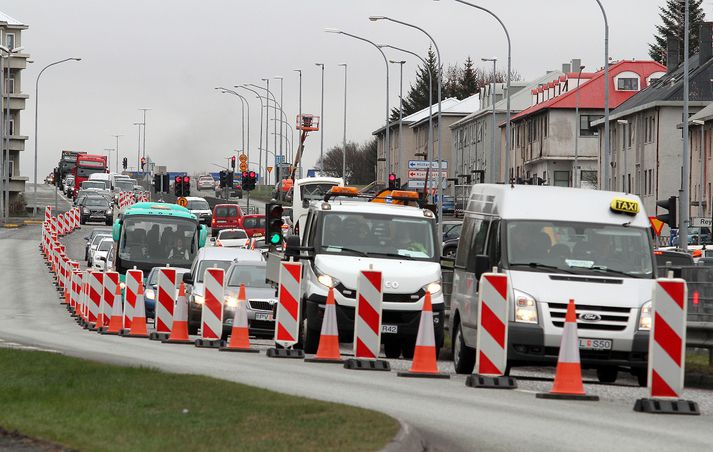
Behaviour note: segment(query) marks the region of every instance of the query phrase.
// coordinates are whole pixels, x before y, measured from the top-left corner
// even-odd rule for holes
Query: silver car
[[[245,285],[249,331],[251,336],[266,338],[274,338],[275,320],[275,307],[277,303],[276,289],[266,282],[266,262],[237,261],[231,265],[226,275],[224,322],[225,325],[232,327],[235,309],[237,305],[239,289],[241,284]]]

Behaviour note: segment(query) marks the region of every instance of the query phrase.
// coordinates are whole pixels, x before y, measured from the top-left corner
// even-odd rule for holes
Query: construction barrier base
[[[120,331],[119,335],[123,337],[142,338],[148,338],[148,334],[131,334],[130,330],[126,329],[124,329]]]
[[[194,341],[194,345],[197,347],[206,348],[219,348],[221,344],[222,341],[219,339],[212,340],[204,339],[199,338]]]
[[[517,388],[517,382],[513,377],[505,376],[488,376],[476,374],[473,374],[468,376],[465,382],[466,386],[476,388],[512,389]]]
[[[344,362],[344,368],[348,369],[357,370],[387,371],[391,370],[389,362],[384,360],[378,360],[350,358]]]
[[[535,398],[548,399],[570,400],[593,401],[598,401],[600,397],[595,395],[577,394],[569,394],[547,393],[537,393]]]
[[[304,359],[305,355],[303,350],[294,349],[276,348],[271,348],[266,351],[266,356],[274,358],[281,358]]]
[[[165,333],[151,332],[149,335],[149,339],[152,340],[158,340],[163,342],[163,341],[168,339],[170,335],[170,333]]]
[[[450,379],[450,375],[446,373],[441,373],[419,372],[402,371],[397,373],[397,376],[401,377],[422,378]]]
[[[319,358],[312,356],[314,357],[306,358],[304,360],[305,362],[322,363],[328,363],[343,364],[345,360],[339,359],[331,359]]]
[[[259,353],[259,349],[247,348],[228,347],[227,342],[222,340],[219,349],[219,351],[224,352],[229,352],[250,353]]]
[[[642,398],[635,401],[634,411],[656,414],[669,414],[692,415],[701,415],[697,402],[692,401],[678,399],[674,400],[646,398]]]
[[[89,331],[94,331],[92,332],[98,331],[98,329],[95,323],[85,323],[85,329],[87,329]]]
[[[163,343],[174,344],[193,344],[196,342],[192,340],[184,340],[168,339],[169,338],[160,341]]]
[[[117,335],[120,333],[116,332],[110,332],[108,331],[108,327],[102,327],[102,328],[98,330],[99,334],[106,335]]]

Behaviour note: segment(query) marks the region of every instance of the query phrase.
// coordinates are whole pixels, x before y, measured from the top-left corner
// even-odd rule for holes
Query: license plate
[[[382,324],[382,333],[389,334],[397,334],[398,332],[398,326],[396,325],[390,325]]]
[[[272,313],[256,313],[255,315],[255,319],[261,321],[269,321],[273,320],[272,315]]]
[[[579,338],[579,348],[583,350],[612,350],[612,341],[603,339],[595,339]]]

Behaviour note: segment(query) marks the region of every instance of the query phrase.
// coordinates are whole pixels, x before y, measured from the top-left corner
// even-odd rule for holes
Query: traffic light
[[[665,200],[659,200],[656,202],[657,206],[669,211],[666,213],[656,215],[656,218],[661,221],[668,225],[670,228],[674,229],[678,228],[677,221],[677,196],[671,196]]]
[[[233,188],[234,184],[234,172],[232,171],[227,171],[226,174],[226,187],[231,188]]]
[[[122,161],[122,165],[124,170],[126,170],[128,165],[128,161],[126,157],[124,157]]]
[[[146,161],[144,157],[142,157],[140,161],[141,169],[143,172],[145,165]]]
[[[395,190],[398,188],[397,185],[397,179],[395,174],[394,173],[390,173],[388,177],[388,186],[389,190]]]
[[[180,176],[176,176],[174,183],[174,190],[175,196],[183,196],[183,192],[182,177]]]
[[[231,158],[231,167],[233,171],[235,171],[236,165],[236,157],[234,154]]]
[[[272,203],[268,203],[266,206],[266,212],[265,235],[268,244],[275,245],[282,243],[283,237],[282,227],[284,223],[282,219],[284,207],[280,204]]]
[[[221,188],[225,188],[227,185],[227,171],[223,170],[221,170],[219,174],[219,179],[220,179],[219,183],[219,187]]]
[[[190,196],[190,177],[188,176],[183,176],[182,181],[183,190],[182,192],[182,196]]]
[[[243,179],[242,186],[243,190],[247,191],[251,191],[255,189],[256,181],[257,174],[253,171],[244,171],[243,174]]]

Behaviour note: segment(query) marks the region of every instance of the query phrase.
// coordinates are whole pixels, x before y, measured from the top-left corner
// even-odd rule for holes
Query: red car
[[[265,215],[259,214],[252,214],[250,215],[246,215],[242,217],[241,228],[245,230],[248,236],[252,238],[254,234],[260,235],[264,235],[265,227]]]
[[[211,222],[211,233],[213,237],[217,236],[219,231],[223,229],[228,229],[241,228],[242,219],[244,215],[239,205],[235,204],[218,204],[214,207]]]

